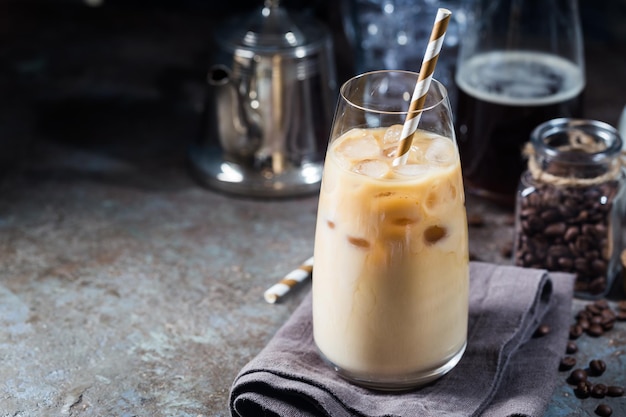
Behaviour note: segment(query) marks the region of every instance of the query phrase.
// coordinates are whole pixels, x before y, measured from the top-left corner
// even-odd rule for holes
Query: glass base
[[[446,374],[458,364],[466,349],[467,343],[465,343],[460,350],[440,365],[430,369],[417,371],[412,373],[400,375],[376,375],[360,372],[353,372],[342,368],[331,361],[317,348],[318,352],[321,357],[339,376],[352,383],[366,388],[383,391],[403,391],[410,390],[424,386],[432,382]]]

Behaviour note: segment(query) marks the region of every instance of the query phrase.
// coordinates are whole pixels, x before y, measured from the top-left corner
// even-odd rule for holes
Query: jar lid
[[[265,0],[264,6],[255,10],[251,14],[234,18],[219,28],[217,32],[217,42],[226,49],[233,51],[249,51],[256,54],[269,55],[293,55],[300,58],[310,54],[314,50],[318,50],[328,38],[328,33],[325,27],[311,18],[289,13],[285,8],[281,7],[278,0]]]

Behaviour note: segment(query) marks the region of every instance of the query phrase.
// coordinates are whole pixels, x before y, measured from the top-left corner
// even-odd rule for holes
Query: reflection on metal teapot
[[[205,110],[203,132],[190,154],[192,165],[202,182],[211,187],[230,193],[260,197],[279,197],[314,193],[318,191],[335,96],[336,82],[330,33],[321,24],[297,15],[291,16],[275,1],[266,1],[266,5],[251,15],[229,22],[217,32],[218,53],[207,77],[207,102]]]

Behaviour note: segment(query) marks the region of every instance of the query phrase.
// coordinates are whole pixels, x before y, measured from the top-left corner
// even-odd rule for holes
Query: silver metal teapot
[[[321,179],[323,162],[336,96],[336,79],[331,35],[326,27],[310,18],[290,14],[280,6],[278,0],[266,0],[264,6],[247,16],[242,16],[227,22],[218,30],[216,40],[218,50],[207,77],[207,100],[203,119],[204,125],[198,142],[191,148],[190,159],[195,172],[203,183],[213,188],[234,194],[258,197],[278,197],[302,195],[318,192]]]

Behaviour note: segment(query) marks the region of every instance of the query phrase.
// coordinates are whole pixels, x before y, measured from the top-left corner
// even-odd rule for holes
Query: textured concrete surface
[[[169,416],[226,415],[226,393],[238,368],[263,347],[275,329],[286,319],[297,300],[297,295],[278,307],[265,304],[261,295],[266,286],[310,253],[314,221],[314,200],[259,204],[246,201],[236,201],[193,187],[175,190],[145,190],[78,180],[70,182],[55,179],[20,183],[19,191],[3,186],[0,231],[0,351],[3,365],[0,374],[0,416],[69,415],[94,416],[113,415]]]
[[[309,288],[307,283],[280,304],[270,305],[263,301],[262,292],[312,253],[316,196],[291,200],[259,201],[226,196],[199,187],[187,171],[185,152],[198,127],[213,12],[193,0],[176,9],[162,1],[151,7],[139,1],[106,3],[101,9],[70,1],[4,1],[0,37],[0,264],[0,417],[77,416],[227,416],[228,389],[238,370],[266,344]],[[586,98],[588,116],[615,124],[626,99],[626,85],[607,82],[626,72],[626,62],[610,44],[600,43],[591,48],[588,60],[589,87]],[[500,249],[512,241],[511,212],[469,197],[468,212],[483,216],[484,225],[470,228],[471,250],[476,258],[497,263],[510,262]],[[581,339],[581,362],[599,355],[608,361],[613,379],[624,386],[625,327],[622,322],[608,338]],[[576,400],[565,383],[555,394],[546,417],[592,415],[596,400]],[[625,398],[609,401],[619,415],[626,415]],[[585,302],[577,301],[575,311]]]

